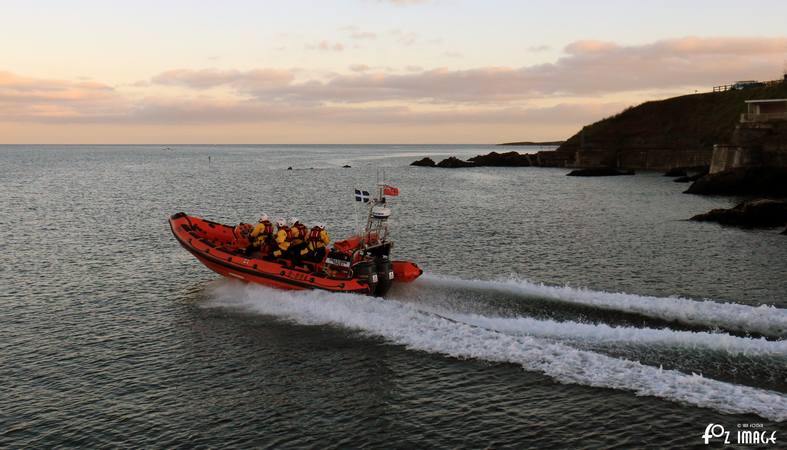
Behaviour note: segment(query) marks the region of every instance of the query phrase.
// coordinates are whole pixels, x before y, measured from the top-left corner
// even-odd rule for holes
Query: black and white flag
[[[356,189],[355,190],[355,200],[361,202],[359,201],[365,202],[365,203],[370,201],[370,195],[368,191],[363,191]]]

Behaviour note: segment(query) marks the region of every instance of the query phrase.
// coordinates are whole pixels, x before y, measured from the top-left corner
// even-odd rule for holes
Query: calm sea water
[[[364,447],[621,448],[701,446],[706,425],[762,424],[784,443],[787,435],[787,238],[774,230],[750,231],[685,220],[694,214],[732,205],[736,199],[682,195],[686,186],[651,172],[629,177],[583,179],[564,176],[566,170],[542,168],[484,168],[441,170],[407,166],[419,157],[470,156],[494,149],[478,146],[0,146],[0,304],[3,310],[0,331],[0,447],[292,447],[347,448]],[[227,223],[254,220],[260,213],[327,222],[333,238],[348,235],[354,228],[353,188],[372,188],[379,168],[402,193],[394,202],[395,256],[418,262],[427,273],[413,284],[394,288],[388,300],[319,292],[286,292],[220,279],[179,247],[170,233],[166,218],[178,210]]]

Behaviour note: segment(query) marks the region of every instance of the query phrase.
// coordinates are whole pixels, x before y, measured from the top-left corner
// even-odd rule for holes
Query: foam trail
[[[330,324],[357,329],[369,335],[379,336],[408,348],[456,357],[520,364],[525,370],[544,373],[560,382],[633,391],[638,395],[659,397],[729,413],[753,413],[770,420],[787,421],[787,396],[777,392],[723,382],[673,370],[665,370],[623,359],[615,358],[528,336],[513,336],[453,321],[417,309],[412,305],[390,300],[386,301],[349,294],[336,294],[318,291],[302,292],[285,292],[258,286],[223,281],[213,286],[211,296],[215,299],[206,306],[235,307],[254,312],[282,317],[301,324]]]
[[[601,309],[639,314],[644,316],[696,326],[717,327],[734,331],[754,333],[776,337],[787,337],[787,310],[767,305],[754,306],[705,300],[700,301],[676,297],[657,297],[620,293],[613,293],[575,288],[537,284],[517,279],[494,281],[472,280],[431,275],[426,275],[417,281],[425,286],[455,288],[474,290],[493,290],[499,292],[565,303],[583,305]]]
[[[787,357],[787,340],[771,341],[764,338],[749,338],[734,336],[724,333],[678,331],[666,328],[661,329],[630,327],[614,327],[604,324],[589,324],[570,321],[562,322],[551,320],[542,320],[526,317],[505,318],[501,317],[491,317],[475,314],[455,314],[438,312],[452,319],[489,329],[509,334],[568,340],[645,345],[653,345],[676,346],[688,348],[701,348],[724,352],[735,355]]]

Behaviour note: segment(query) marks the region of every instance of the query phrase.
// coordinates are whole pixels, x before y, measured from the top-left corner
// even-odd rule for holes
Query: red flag
[[[395,187],[386,185],[383,190],[383,194],[387,196],[398,196],[399,194],[399,189]]]

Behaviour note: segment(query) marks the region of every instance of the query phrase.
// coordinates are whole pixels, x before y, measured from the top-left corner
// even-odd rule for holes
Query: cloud
[[[313,74],[273,68],[246,70],[199,69],[172,69],[153,76],[148,82],[124,89],[93,81],[69,81],[27,77],[0,70],[0,122],[149,124],[274,123],[290,122],[399,124],[417,126],[421,124],[464,125],[476,123],[528,123],[580,125],[613,113],[625,106],[610,98],[622,98],[628,92],[677,92],[739,79],[771,79],[780,76],[787,38],[688,38],[659,41],[641,45],[624,45],[599,41],[576,41],[565,47],[563,56],[551,63],[519,67],[484,67],[460,69],[410,67],[393,73],[361,64],[350,65],[351,72],[318,77]],[[166,92],[171,85],[187,91]],[[537,107],[532,104],[551,104],[557,106]]]
[[[116,92],[114,88],[103,83],[83,81],[77,82],[47,79],[40,79],[21,76],[5,71],[0,71],[0,118],[7,120],[13,120],[21,118],[36,118],[41,120],[54,119],[66,119],[84,117],[101,117],[110,114],[123,100]]]
[[[689,38],[657,41],[650,44],[630,46],[598,41],[577,41],[565,47],[565,55],[552,63],[520,67],[484,67],[456,70],[442,68],[396,73],[367,70],[332,77],[327,80],[313,79],[295,82],[289,75],[276,75],[276,83],[231,83],[241,94],[254,96],[261,100],[307,103],[322,102],[355,103],[398,100],[402,101],[495,103],[516,102],[534,98],[572,96],[595,96],[621,92],[710,86],[738,79],[769,79],[778,77],[787,47],[787,38]],[[206,78],[205,84],[216,84],[222,77],[209,72],[187,75],[188,71],[174,71],[182,78]],[[272,69],[264,69],[260,73],[269,74]]]
[[[622,108],[620,104],[560,104],[556,106],[538,108],[522,106],[493,106],[481,108],[453,107],[413,107],[404,105],[366,106],[266,102],[258,99],[221,99],[201,97],[188,98],[178,97],[144,97],[133,100],[118,95],[112,87],[98,83],[79,83],[21,77],[7,72],[0,72],[0,122],[10,122],[109,124],[187,125],[194,124],[272,123],[296,122],[319,123],[393,124],[419,126],[430,124],[512,124],[520,122],[551,124],[589,121]],[[214,86],[218,77],[213,72],[209,78],[210,83],[194,75],[206,75],[201,71],[195,74],[188,74],[181,71],[170,71],[161,79],[178,82],[195,81],[199,87]],[[222,72],[227,82],[245,85],[244,72]]]
[[[369,31],[364,31],[354,25],[343,27],[339,29],[348,34],[352,39],[359,40],[377,39],[377,33]]]
[[[344,50],[345,48],[344,44],[337,42],[332,42],[324,40],[316,44],[308,47],[310,49],[316,49],[322,51],[331,51],[340,52]]]
[[[287,85],[293,81],[294,76],[291,71],[276,69],[258,69],[246,71],[209,69],[197,70],[175,69],[160,73],[152,78],[153,83],[165,85],[174,85],[198,89],[206,89],[224,85],[230,86],[242,91],[257,89],[262,87],[281,86]]]

